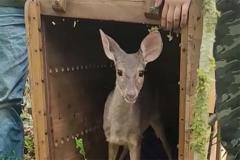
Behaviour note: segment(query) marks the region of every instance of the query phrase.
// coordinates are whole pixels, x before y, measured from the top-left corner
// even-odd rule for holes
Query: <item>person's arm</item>
[[[164,3],[161,18],[161,27],[167,30],[178,29],[183,27],[186,25],[188,17],[188,12],[191,1],[192,0],[155,0],[155,6],[159,6],[163,3]]]

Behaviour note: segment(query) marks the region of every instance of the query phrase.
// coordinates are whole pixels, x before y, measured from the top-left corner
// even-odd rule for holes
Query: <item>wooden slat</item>
[[[181,35],[181,51],[180,70],[180,91],[179,110],[179,144],[178,149],[179,147],[179,154],[178,152],[179,158],[177,159],[182,160],[186,160],[184,159],[185,155],[184,151],[185,149],[185,115],[186,109],[185,105],[186,101],[186,86],[187,68],[187,47],[188,43],[187,38],[188,28],[186,27],[182,30]]]
[[[218,122],[217,124],[217,133],[218,131],[217,139],[216,154],[216,160],[222,160],[221,157],[221,139],[220,135],[221,137],[220,132],[220,127]]]
[[[180,100],[179,111],[180,111],[179,115],[180,119],[179,136],[179,160],[190,160],[194,159],[193,154],[190,148],[190,128],[192,117],[192,111],[195,104],[195,99],[194,94],[196,93],[197,77],[197,71],[199,62],[200,50],[201,41],[202,35],[202,12],[201,8],[202,0],[193,0],[190,7],[189,14],[189,19],[187,28],[183,29],[181,35],[182,33],[181,42],[181,61],[180,68],[181,72],[180,81]]]
[[[214,113],[215,109],[215,105],[216,95],[215,85],[215,81],[212,81],[210,85],[210,91],[209,100],[208,104],[209,104],[208,112],[210,113]]]
[[[49,15],[66,17],[85,18],[87,19],[106,20],[118,21],[136,23],[140,23],[159,24],[160,21],[147,19],[144,14],[146,10],[146,4],[145,0],[90,0],[67,0],[67,3],[66,12],[57,12],[53,10],[51,0],[40,0],[41,4],[41,14],[45,15]]]
[[[43,60],[42,51],[41,26],[40,19],[40,9],[39,4],[34,1],[28,0],[25,5],[25,19],[27,35],[28,45],[29,67],[31,84],[31,88],[32,110],[34,130],[34,134],[35,154],[37,160],[49,160],[48,136],[47,129],[46,106],[45,92],[44,79]]]
[[[192,159],[199,159],[196,157],[194,157],[193,152],[190,147],[190,144],[189,144],[191,136],[189,129],[192,122],[193,110],[196,104],[196,97],[197,75],[197,71],[199,67],[200,54],[200,50],[202,37],[203,24],[202,13],[202,0],[194,0],[192,6],[192,7],[189,12],[190,16],[190,18],[188,26],[189,29],[188,34],[188,42],[189,40],[188,49],[188,55],[190,60],[188,65],[189,69],[189,83],[187,83],[189,87],[189,91],[187,94],[189,97],[188,112],[186,113],[189,119],[190,120],[185,123],[187,124],[186,128],[189,131],[187,144],[186,151],[189,160]]]
[[[218,151],[218,143],[219,145],[218,139],[219,141],[218,137],[214,137],[218,134],[218,123],[216,122],[213,127],[212,134],[211,138],[209,143],[210,143],[209,147],[210,145],[209,151],[210,151],[209,155],[210,153],[210,159],[208,160],[221,160],[219,159],[220,153],[221,152],[217,153]]]

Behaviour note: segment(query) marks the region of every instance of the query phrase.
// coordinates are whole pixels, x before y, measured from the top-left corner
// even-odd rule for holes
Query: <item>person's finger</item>
[[[171,6],[173,5],[169,6],[169,7],[167,15],[167,27],[166,28],[167,30],[171,30],[173,27],[173,20],[174,14],[175,6]]]
[[[181,6],[179,5],[177,5],[174,11],[174,19],[173,28],[175,29],[179,28],[180,23],[181,11]]]
[[[161,19],[161,26],[162,28],[166,28],[167,15],[168,11],[168,4],[165,3],[163,7]]]
[[[162,4],[162,0],[155,0],[155,2],[154,6],[157,7],[158,7]]]
[[[183,5],[182,8],[181,21],[181,25],[180,23],[181,28],[185,26],[187,22],[188,16],[189,5],[191,4],[187,3]]]

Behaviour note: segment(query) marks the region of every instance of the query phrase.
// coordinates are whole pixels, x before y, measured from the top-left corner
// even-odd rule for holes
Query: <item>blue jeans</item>
[[[18,159],[19,160],[23,159],[24,139],[24,135],[22,122],[20,118],[21,106],[26,79],[27,67],[28,67],[27,56],[26,41],[25,37],[24,18],[24,14],[23,9],[17,8],[4,7],[0,7],[0,160],[14,160]]]

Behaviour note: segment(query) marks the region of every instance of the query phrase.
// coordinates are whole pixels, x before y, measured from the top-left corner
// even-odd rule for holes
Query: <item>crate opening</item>
[[[144,24],[125,23],[110,21],[102,21],[45,16],[42,16],[42,28],[44,44],[44,60],[46,80],[47,100],[47,116],[49,120],[48,125],[49,134],[50,150],[51,157],[58,160],[65,159],[79,159],[80,155],[78,151],[75,147],[74,140],[75,137],[82,138],[87,158],[88,159],[107,159],[107,146],[105,141],[102,127],[102,123],[104,104],[108,94],[114,88],[115,76],[113,63],[107,59],[103,51],[99,31],[101,29],[115,39],[126,52],[135,52],[139,47],[142,40],[148,32],[150,25]],[[147,69],[148,74],[154,84],[165,98],[166,104],[165,110],[163,116],[167,137],[171,145],[174,159],[177,159],[178,127],[179,86],[178,84],[180,75],[180,46],[179,48],[180,39],[174,35],[173,41],[169,41],[167,33],[161,31],[163,42],[163,51],[160,57],[155,61],[148,64]],[[144,134],[142,149],[142,159],[166,159],[166,156],[161,146],[161,142],[156,138],[151,127]]]

